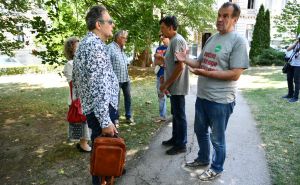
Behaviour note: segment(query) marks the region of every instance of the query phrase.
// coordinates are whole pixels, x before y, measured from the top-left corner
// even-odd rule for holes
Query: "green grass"
[[[49,184],[65,180],[69,181],[76,177],[81,177],[74,182],[84,184],[90,183],[88,169],[89,155],[83,155],[76,150],[74,146],[70,146],[65,142],[67,138],[67,124],[65,120],[67,108],[66,102],[68,87],[54,88],[42,88],[38,86],[29,86],[25,84],[8,84],[0,84],[0,143],[2,147],[0,154],[0,181],[9,184]],[[242,90],[250,105],[262,137],[272,178],[272,184],[278,184],[295,185],[300,183],[300,103],[290,104],[279,97],[287,93],[287,87],[279,84],[285,84],[285,75],[281,74],[280,68],[269,67],[271,68],[255,68],[246,71],[244,75],[252,79]],[[130,73],[132,78],[132,100],[133,116],[137,125],[129,126],[121,122],[119,130],[121,136],[125,139],[130,157],[145,150],[153,135],[157,132],[161,125],[152,121],[158,114],[158,105],[155,87],[155,77],[152,70],[138,69],[132,69]],[[121,97],[121,115],[124,114],[123,101]]]
[[[291,104],[280,97],[287,93],[287,87],[282,87],[278,88],[278,84],[286,81],[285,75],[281,73],[280,68],[253,68],[252,70],[248,70],[245,74],[251,76],[251,78],[259,77],[268,82],[271,86],[266,84],[266,88],[254,88],[259,82],[255,81],[242,91],[249,103],[253,114],[256,120],[264,143],[264,147],[266,151],[267,159],[271,174],[273,184],[277,184],[296,185],[300,184],[300,113],[299,115],[300,107],[300,103]]]
[[[159,116],[157,95],[156,92],[155,83],[156,79],[152,71],[131,71],[132,75],[133,74],[131,86],[132,92],[131,91],[132,99],[132,113],[134,120],[137,124],[133,126],[129,126],[126,124],[122,124],[124,119],[124,105],[123,94],[121,94],[120,105],[120,114],[121,118],[120,127],[120,133],[122,137],[124,137],[128,149],[138,151],[147,146],[151,138],[156,132],[160,127],[161,125],[153,122],[154,118]]]
[[[0,181],[9,184],[50,184],[56,182],[67,180],[78,175],[81,178],[76,180],[75,184],[86,184],[90,182],[88,169],[89,159],[89,155],[84,155],[78,152],[74,146],[67,143],[67,124],[66,120],[68,87],[50,88],[43,88],[22,83],[1,83],[0,88],[0,142],[2,149],[0,152]],[[162,125],[153,122],[154,117],[158,117],[158,104],[155,86],[155,77],[152,70],[138,69],[131,69],[130,73],[132,81],[132,103],[133,115],[136,125],[129,126],[125,124],[121,117],[119,133],[125,140],[129,157],[127,160],[140,154],[146,149],[153,136],[159,129]],[[120,115],[124,115],[123,102],[123,98],[121,98],[121,106]]]

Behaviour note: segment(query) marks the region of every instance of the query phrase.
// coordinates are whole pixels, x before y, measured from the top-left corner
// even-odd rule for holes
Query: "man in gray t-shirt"
[[[233,111],[235,104],[235,100],[236,82],[244,70],[249,67],[249,63],[246,40],[240,36],[234,31],[234,27],[240,15],[240,9],[238,5],[230,2],[225,2],[218,11],[218,17],[216,23],[218,33],[212,36],[206,43],[200,55],[196,61],[186,59],[186,54],[183,52],[176,53],[177,60],[185,62],[190,67],[190,71],[199,76],[198,79],[198,88],[196,104],[195,125],[194,127],[198,142],[199,148],[198,157],[193,161],[185,163],[187,167],[207,166],[210,162],[210,147],[209,140],[212,144],[214,149],[213,157],[210,168],[199,176],[200,180],[206,181],[211,180],[220,175],[223,170],[223,165],[225,161],[226,153],[225,132],[229,118]],[[211,131],[209,138],[209,127]]]
[[[173,146],[172,148],[166,151],[166,155],[173,155],[181,153],[186,152],[187,134],[187,124],[185,110],[185,95],[187,95],[189,90],[189,77],[188,70],[186,66],[182,61],[178,61],[175,56],[175,52],[186,51],[187,46],[185,39],[181,35],[177,33],[177,20],[175,16],[166,16],[160,20],[160,29],[162,34],[166,37],[170,39],[170,42],[164,58],[162,56],[156,56],[159,61],[159,57],[161,57],[160,60],[164,60],[165,66],[165,71],[164,75],[165,79],[164,83],[160,87],[160,91],[166,92],[168,89],[171,95],[170,99],[171,103],[171,112],[173,117],[172,124],[172,137],[168,140],[162,142],[163,145],[168,146]]]

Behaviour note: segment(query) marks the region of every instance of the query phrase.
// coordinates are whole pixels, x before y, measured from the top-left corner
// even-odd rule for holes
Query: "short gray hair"
[[[115,42],[117,39],[118,38],[121,36],[126,36],[127,38],[128,34],[128,31],[124,30],[119,30],[119,31],[115,33],[113,38]]]
[[[231,6],[232,8],[233,6],[234,11],[233,9],[232,17],[236,17],[239,18],[241,11],[241,10],[238,4],[230,2],[226,2],[220,7],[223,8],[227,8]]]

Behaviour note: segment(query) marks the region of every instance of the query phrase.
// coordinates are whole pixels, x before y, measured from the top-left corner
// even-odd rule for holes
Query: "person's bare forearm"
[[[200,62],[197,61],[192,59],[186,58],[186,59],[184,63],[193,68],[199,68],[200,66]]]
[[[159,65],[161,66],[165,63],[164,62],[163,60],[155,59],[154,62],[155,65]]]
[[[156,53],[154,56],[154,64],[157,65],[163,65],[164,63],[164,57]]]
[[[207,71],[203,69],[194,69],[194,74],[216,79],[228,81],[234,81],[238,80],[240,76],[244,70],[245,69],[238,68],[237,69],[233,69],[224,71]]]
[[[298,42],[297,40],[296,42],[287,48],[287,51],[289,51],[293,49],[294,49]]]

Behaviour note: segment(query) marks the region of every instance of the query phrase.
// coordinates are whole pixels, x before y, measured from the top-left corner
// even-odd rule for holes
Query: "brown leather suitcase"
[[[97,137],[94,141],[93,149],[91,157],[90,166],[90,171],[92,175],[97,176],[110,176],[117,177],[122,175],[122,172],[125,164],[125,160],[126,148],[125,143],[123,139],[119,137]]]

